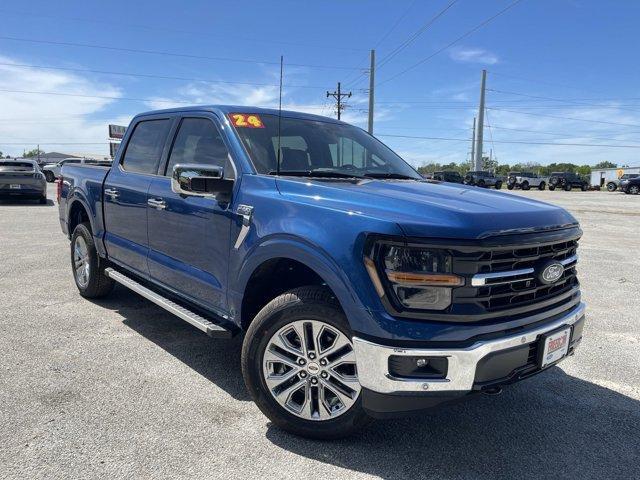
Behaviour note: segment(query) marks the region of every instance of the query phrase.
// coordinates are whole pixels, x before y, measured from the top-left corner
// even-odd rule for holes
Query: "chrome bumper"
[[[472,390],[478,362],[488,354],[535,342],[541,334],[554,330],[564,325],[573,325],[584,317],[585,305],[582,303],[563,316],[543,326],[515,335],[495,340],[480,341],[466,348],[454,349],[405,349],[379,345],[357,337],[353,337],[358,375],[361,386],[378,393],[413,392],[462,392]],[[389,372],[388,365],[390,355],[403,356],[438,356],[447,357],[448,361],[447,377],[443,379],[413,379],[395,378]]]

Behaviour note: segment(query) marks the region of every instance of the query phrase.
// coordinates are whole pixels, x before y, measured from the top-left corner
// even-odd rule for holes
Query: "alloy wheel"
[[[81,288],[86,288],[89,282],[90,274],[90,267],[88,250],[86,242],[82,236],[78,236],[75,241],[73,254],[74,268],[74,273],[76,281]]]
[[[270,339],[263,355],[263,377],[267,387],[273,398],[290,413],[307,420],[318,421],[330,420],[344,414],[355,404],[361,389],[357,374],[354,349],[351,340],[337,328],[324,322],[315,320],[299,320],[288,324],[277,331]]]

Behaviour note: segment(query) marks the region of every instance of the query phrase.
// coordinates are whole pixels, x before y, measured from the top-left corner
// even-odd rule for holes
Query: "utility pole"
[[[37,162],[39,166],[40,163],[40,152],[39,143],[37,146]]]
[[[337,119],[340,120],[341,118],[341,112],[345,107],[342,102],[342,98],[345,97],[350,98],[353,92],[343,93],[341,91],[341,84],[339,81],[337,84],[337,91],[331,92],[327,91],[326,93],[327,97],[332,97],[336,99],[337,103]]]
[[[482,70],[481,82],[480,97],[478,116],[478,120],[475,153],[475,170],[482,170],[483,164],[482,158],[483,152],[483,132],[484,122],[485,100],[486,76],[486,70]]]
[[[474,165],[475,159],[475,143],[476,123],[476,117],[474,117],[473,120],[472,136],[471,143],[471,164]]]
[[[368,119],[368,133],[372,135],[373,133],[374,109],[374,97],[375,75],[375,51],[373,48],[370,53],[370,61],[369,84],[369,96]]]

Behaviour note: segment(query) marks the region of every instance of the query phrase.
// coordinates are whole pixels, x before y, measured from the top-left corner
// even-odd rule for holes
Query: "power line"
[[[120,22],[106,21],[102,21],[94,19],[77,17],[67,17],[31,12],[23,12],[4,9],[0,9],[0,13],[23,16],[47,18],[66,21],[106,25],[110,28],[117,26],[128,29],[134,28],[176,33],[194,35],[194,30],[187,30],[139,24],[131,24]],[[240,36],[234,33],[233,38],[234,41],[241,40],[263,44],[267,43],[300,47],[300,46],[326,49],[350,51],[365,51],[368,49],[362,48],[358,48],[320,44],[281,41],[268,38],[255,38]],[[223,35],[207,34],[205,37],[229,39],[228,35]],[[202,35],[197,36],[202,37]]]
[[[457,0],[453,0],[435,15],[432,17],[407,39],[381,59],[377,66],[379,68],[383,66],[390,61],[413,42],[452,7],[459,1]]]
[[[506,144],[542,145],[559,146],[569,146],[592,147],[624,148],[636,148],[640,149],[640,145],[622,145],[600,144],[574,143],[537,142],[529,141],[517,141],[495,141],[495,143]],[[459,141],[462,140],[457,138],[435,137],[414,136],[385,134],[378,134],[375,136],[396,138],[417,139],[433,140],[454,141]],[[468,139],[463,139],[464,141],[468,141]]]
[[[149,74],[115,71],[109,71],[77,68],[65,67],[57,67],[37,65],[27,64],[18,64],[6,62],[0,62],[0,66],[6,66],[22,68],[29,68],[78,72],[103,74],[108,75],[127,76],[143,78],[166,79],[173,80],[190,81],[236,85],[259,86],[269,86],[278,87],[278,84],[274,84],[247,82],[216,80],[211,79],[162,75],[154,74]],[[292,85],[284,85],[290,88],[309,88],[313,89],[326,88],[323,86]]]
[[[454,45],[477,31],[522,1],[523,0],[516,0],[503,9],[474,27],[470,30],[438,50],[409,67],[403,70],[381,82],[377,85],[381,85],[390,81],[416,68]]]
[[[550,132],[535,130],[522,129],[506,127],[497,126],[492,124],[493,129],[503,130],[537,134],[557,136],[564,137],[574,137],[583,138],[591,140],[619,141],[627,141],[618,138],[604,137],[597,136],[597,137],[579,135],[574,133],[574,134],[554,132]],[[627,135],[636,134],[640,133],[640,132],[627,132],[621,135]]]
[[[533,113],[529,112],[517,111],[507,109],[488,107],[486,107],[490,110],[506,112],[514,113],[524,115],[544,117],[576,121],[581,121],[591,123],[606,124],[611,125],[631,127],[640,127],[640,124],[628,124],[624,123],[612,122],[598,120],[584,119],[578,118],[544,114]]]
[[[97,49],[123,52],[186,58],[202,60],[219,61],[254,64],[279,65],[279,62],[259,60],[254,60],[225,57],[216,57],[192,54],[151,50],[138,49],[91,44],[31,39],[6,36],[0,36],[1,40],[43,44]],[[357,67],[292,63],[288,63],[291,66],[325,69],[357,70]]]
[[[617,109],[635,111],[630,109],[626,109],[621,106],[607,105],[588,103],[573,100],[569,99],[561,99],[550,97],[534,95],[527,94],[523,93],[499,90],[493,89],[486,89],[492,92],[497,93],[520,96],[529,98],[534,99],[538,99],[559,102],[568,102],[575,105],[580,106],[598,107],[605,108],[615,108]]]

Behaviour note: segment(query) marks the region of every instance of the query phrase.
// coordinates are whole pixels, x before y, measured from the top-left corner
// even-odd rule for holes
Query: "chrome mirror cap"
[[[219,166],[211,166],[195,164],[178,164],[173,167],[171,183],[172,191],[179,194],[184,195],[207,197],[215,198],[221,192],[210,190],[211,186],[215,186],[216,181],[220,182],[224,180],[224,169]]]

